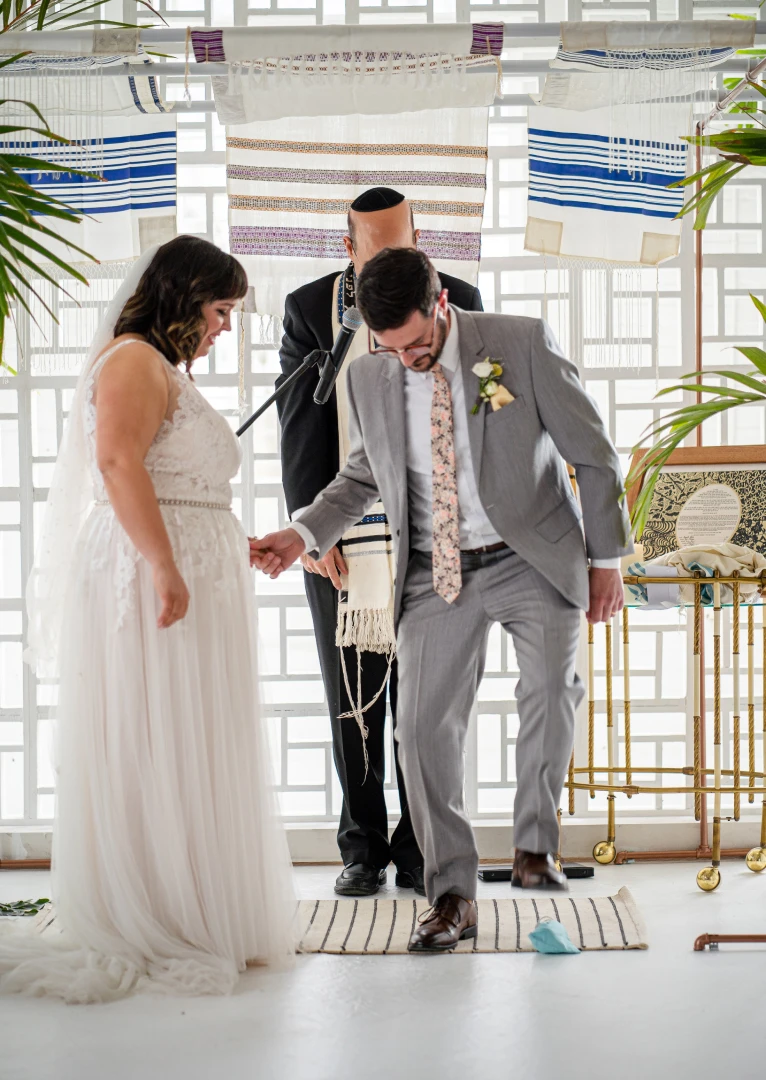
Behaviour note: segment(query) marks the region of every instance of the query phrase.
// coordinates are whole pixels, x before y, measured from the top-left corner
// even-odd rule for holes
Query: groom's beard
[[[435,333],[440,335],[437,341],[434,342],[430,352],[412,363],[411,369],[423,373],[428,373],[439,360],[443,352],[448,334],[448,328],[445,320],[438,322]]]

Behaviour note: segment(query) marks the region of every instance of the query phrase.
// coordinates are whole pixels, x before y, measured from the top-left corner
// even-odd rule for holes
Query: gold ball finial
[[[766,870],[766,847],[755,847],[748,852],[746,856],[746,865],[753,873],[759,873]]]
[[[594,846],[593,853],[593,857],[599,864],[606,865],[611,864],[616,859],[616,847],[614,843],[610,841],[601,841]]]
[[[719,869],[715,867],[705,867],[698,872],[696,880],[698,887],[704,891],[713,891],[719,886],[721,879],[721,875]]]

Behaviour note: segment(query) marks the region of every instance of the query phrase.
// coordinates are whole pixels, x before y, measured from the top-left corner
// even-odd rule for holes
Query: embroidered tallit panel
[[[417,25],[328,25],[304,27],[293,26],[287,27],[271,26],[191,29],[191,41],[196,62],[240,62],[263,58],[331,59],[336,55],[349,57],[358,51],[378,55],[388,52],[413,56],[442,54],[454,56],[481,55],[499,56],[503,50],[504,23],[438,23]]]
[[[278,27],[191,30],[191,41],[197,62],[229,63],[229,74],[212,78],[217,115],[223,125],[243,124],[296,116],[331,116],[406,112],[415,110],[486,106],[492,103],[499,88],[498,58],[503,48],[504,24],[365,25],[328,25],[286,29]]]
[[[236,127],[227,130],[227,178],[231,251],[244,263],[255,294],[255,309],[262,314],[282,314],[285,296],[301,285],[331,272],[342,271],[349,261],[343,243],[349,205],[362,191],[375,186],[393,187],[411,200],[421,249],[434,259],[438,269],[475,283],[477,279],[487,168],[487,110],[446,109],[393,116],[304,118]]]

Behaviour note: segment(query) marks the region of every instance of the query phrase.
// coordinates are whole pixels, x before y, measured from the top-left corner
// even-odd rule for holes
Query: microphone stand
[[[323,362],[331,354],[328,350],[316,349],[307,355],[299,366],[277,389],[244,423],[235,433],[238,437],[243,435],[253,423],[301,377],[312,368]]]

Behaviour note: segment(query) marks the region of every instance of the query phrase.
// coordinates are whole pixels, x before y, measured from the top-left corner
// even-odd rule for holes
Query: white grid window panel
[[[34,519],[38,520],[74,384],[72,375],[36,375],[40,355],[85,355],[89,321],[63,304],[61,330],[46,344],[27,332],[27,367],[16,379],[0,382],[0,826],[48,822],[53,815],[54,779],[49,759],[57,687],[38,682],[21,661],[24,623],[22,589],[31,564]],[[300,573],[293,570],[276,582],[258,578],[263,689],[283,814],[287,820],[328,821],[338,818],[340,803],[319,669]],[[162,0],[156,5],[170,25],[241,25],[502,20],[508,22],[608,19],[676,20],[757,13],[754,3],[677,0],[601,3],[560,0],[514,3],[460,0],[201,0]],[[503,106],[491,109],[489,180],[480,285],[487,310],[545,316],[567,343],[571,279],[551,263],[523,251],[527,179],[525,107]],[[693,253],[688,234],[681,257],[643,279],[643,334],[649,360],[636,370],[587,368],[582,372],[627,465],[630,448],[648,422],[660,413],[654,392],[693,368]],[[748,292],[766,295],[762,213],[763,181],[747,174],[729,188],[705,234],[705,366],[737,363],[731,344],[763,343],[763,328],[751,309]],[[675,612],[633,614],[633,764],[667,766],[691,760],[685,625]],[[474,818],[508,818],[515,790],[516,670],[512,644],[496,626],[491,635],[487,667],[467,754],[467,802]],[[179,228],[227,246],[224,132],[214,116],[191,109],[179,115]],[[248,435],[243,467],[235,488],[235,507],[249,533],[262,533],[284,523],[276,414],[271,412]],[[194,370],[201,389],[234,425],[238,421],[236,331]],[[270,394],[279,367],[275,349],[250,346],[245,381],[250,409]],[[764,442],[764,410],[749,409],[705,433],[705,442]],[[621,813],[687,815],[691,806],[687,797],[647,795],[620,806]],[[605,756],[603,638],[597,637],[597,753]],[[504,78],[504,92],[518,94],[538,90],[538,77]],[[541,58],[551,55],[552,47],[533,44],[506,52],[507,57]],[[615,708],[621,731],[619,634],[615,634]],[[95,320],[111,286],[92,287],[88,302]],[[578,796],[577,814],[603,813],[603,800]],[[211,93],[206,79],[191,79],[191,99],[204,100]],[[182,79],[174,79],[165,88],[169,98],[183,98]],[[389,766],[386,790],[392,812],[399,808]],[[724,734],[732,712],[724,684]],[[579,764],[584,764],[584,730],[578,733]],[[124,0],[125,17],[130,18],[131,0]]]

